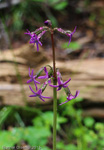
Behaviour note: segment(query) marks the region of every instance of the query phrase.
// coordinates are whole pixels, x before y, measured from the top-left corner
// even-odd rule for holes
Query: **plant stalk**
[[[53,88],[53,150],[56,150],[56,132],[57,118],[57,93],[56,88]],[[52,45],[53,59],[53,78],[54,76],[53,81],[53,85],[57,85],[56,69],[55,64],[55,53],[54,42],[53,35],[53,31],[51,28],[51,37]]]

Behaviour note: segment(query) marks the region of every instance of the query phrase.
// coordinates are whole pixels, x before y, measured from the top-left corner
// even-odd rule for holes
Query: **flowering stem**
[[[53,88],[53,150],[56,150],[56,131],[57,117],[57,93],[56,88]],[[51,37],[52,45],[53,59],[53,78],[54,76],[53,81],[53,85],[57,85],[56,71],[55,62],[55,53],[54,44],[53,35],[53,31],[51,28]]]

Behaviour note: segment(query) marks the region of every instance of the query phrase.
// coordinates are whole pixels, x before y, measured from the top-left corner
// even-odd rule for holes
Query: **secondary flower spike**
[[[74,96],[70,93],[67,98],[67,101],[64,102],[58,105],[66,104],[64,103],[66,103],[73,99],[74,99],[79,95],[79,91],[76,91],[76,94]]]
[[[64,88],[68,87],[67,83],[72,79],[70,78],[65,82],[63,82],[60,78],[60,77],[57,78],[58,84],[59,85],[52,85],[50,84],[51,87],[59,88],[56,90],[58,91],[63,87]]]
[[[35,93],[31,87],[30,85],[29,87],[30,89],[33,93],[33,95],[28,96],[31,97],[37,97],[38,96],[42,101],[46,101],[42,98],[45,98],[50,99],[51,97],[42,96],[42,90],[40,89],[36,92]]]
[[[30,78],[27,82],[27,83],[34,82],[36,89],[37,91],[37,88],[38,90],[37,83],[39,84],[41,83],[35,80],[36,76],[33,75],[34,70],[32,69],[31,75],[30,72],[30,67],[29,69],[29,76]]]

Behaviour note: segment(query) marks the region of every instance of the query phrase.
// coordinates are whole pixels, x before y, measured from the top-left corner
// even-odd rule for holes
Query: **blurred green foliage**
[[[67,137],[68,135],[70,143],[76,139],[77,143],[77,146],[72,148],[72,150],[76,149],[77,150],[89,150],[87,149],[93,150],[97,148],[97,149],[102,150],[104,147],[104,129],[104,123],[99,122],[101,123],[96,122],[94,118],[90,117],[83,117],[82,114],[83,110],[81,109],[79,101],[80,102],[84,100],[81,98],[76,98],[75,100],[71,101],[66,105],[62,105],[62,111],[64,116],[68,115],[70,118],[71,123],[70,125],[70,129],[68,126],[66,129]],[[77,104],[79,105],[79,109],[75,109],[74,105]],[[65,97],[61,97],[61,101],[65,101]]]
[[[71,42],[68,47],[68,42],[66,42],[64,43],[60,46],[64,49],[68,49],[71,50],[69,49],[73,50],[77,50],[81,48],[81,45],[77,42]]]
[[[16,32],[26,28],[29,27],[29,29],[35,28],[34,27],[35,24],[37,27],[37,23],[43,23],[45,19],[50,19],[52,22],[53,26],[57,26],[58,23],[57,22],[56,16],[57,12],[60,12],[66,8],[68,4],[68,1],[66,0],[60,1],[62,0],[24,0],[22,1],[18,5],[10,7],[10,8],[11,9],[3,11],[5,12],[3,16],[1,12],[0,14],[1,18],[5,21],[9,23],[9,27],[12,31],[14,30]]]
[[[33,124],[38,127],[48,126],[46,127],[49,129],[51,129],[53,124],[53,112],[49,111],[46,112],[40,116],[36,117],[33,121]],[[59,115],[58,113],[57,120],[57,130],[60,130],[60,126],[62,123],[66,123],[67,122],[67,118],[66,118],[59,116]]]
[[[31,146],[40,146],[45,150],[50,150],[50,149],[47,145],[49,142],[48,138],[52,138],[52,132],[53,112],[51,111],[47,111],[43,112],[40,110],[35,108],[14,106],[8,106],[10,107],[5,107],[1,109],[0,114],[0,125],[2,129],[5,124],[5,122],[9,122],[8,118],[12,118],[13,126],[15,121],[15,126],[10,129],[11,130],[4,130],[0,131],[0,148],[1,150],[3,146],[12,147],[16,144],[20,146],[21,141],[25,141]],[[87,116],[89,117],[83,117],[82,114],[83,111],[80,104],[83,100],[83,99],[79,97],[74,100],[71,101],[66,104],[59,106],[58,107],[57,128],[58,137],[62,136],[61,137],[60,139],[57,143],[57,150],[70,150],[68,149],[75,150],[89,150],[87,149],[93,150],[97,148],[97,149],[102,150],[104,146],[104,123],[102,122],[97,122],[94,118]],[[27,126],[25,126],[26,120],[27,119],[28,121],[28,116],[30,118],[31,118],[31,125]],[[60,103],[66,100],[66,96],[61,96],[59,102]],[[30,117],[29,113],[32,114],[32,118]],[[23,116],[22,116],[20,112],[23,112]],[[27,118],[23,119],[23,117],[27,117]],[[77,108],[74,107],[77,106]],[[51,143],[52,145],[52,140]]]

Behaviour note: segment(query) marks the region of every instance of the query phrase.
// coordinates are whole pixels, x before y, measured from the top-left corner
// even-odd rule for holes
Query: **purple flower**
[[[71,33],[66,33],[67,36],[70,37],[68,45],[68,47],[71,41],[72,36],[75,32],[77,27],[75,27],[74,31]]]
[[[58,105],[61,105],[68,102],[73,99],[74,99],[79,95],[79,91],[76,91],[76,94],[73,96],[70,92],[67,98],[67,101],[64,102]]]
[[[37,91],[38,88],[36,84],[36,83],[40,84],[41,83],[37,81],[34,79],[38,76],[33,76],[33,74],[34,70],[32,69],[31,75],[30,72],[30,67],[29,70],[29,75],[30,79],[26,82],[28,83],[32,82],[33,80]]]
[[[65,82],[62,81],[60,77],[57,78],[58,84],[59,85],[49,85],[52,87],[58,88],[57,91],[59,91],[62,87],[65,88],[69,86],[67,85],[66,84],[72,79],[70,78]]]
[[[40,79],[49,79],[51,77],[49,75],[46,67],[44,67],[44,70],[46,75],[44,76],[37,77]],[[48,80],[48,83],[51,83],[51,80]]]
[[[40,39],[40,38],[43,34],[41,36],[37,36],[35,33],[31,33],[28,29],[27,32],[28,33],[24,33],[30,35],[31,39],[30,37],[30,43],[29,41],[30,45],[32,43],[35,45],[36,42],[37,50],[38,52],[39,50],[39,45],[43,46],[41,45],[43,44],[39,41]]]
[[[40,89],[36,92],[34,92],[32,88],[30,87],[32,86],[29,86],[30,90],[35,94],[28,96],[31,97],[37,97],[38,96],[42,101],[46,101],[42,98],[48,98],[48,99],[52,97],[47,97],[40,95],[42,94],[42,90]]]

